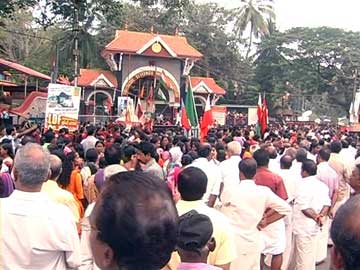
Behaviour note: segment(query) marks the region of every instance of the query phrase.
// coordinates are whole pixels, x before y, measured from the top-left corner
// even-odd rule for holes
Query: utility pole
[[[74,42],[74,48],[73,52],[74,60],[74,77],[75,75],[74,82],[74,86],[77,87],[78,85],[79,66],[79,58],[80,54],[78,46],[79,39],[78,41],[79,25],[79,6],[80,5],[76,4],[75,11],[75,19],[73,31],[75,35]]]
[[[353,96],[353,100],[352,113],[355,118],[355,102],[356,98],[357,86],[358,70],[359,69],[355,68],[354,73],[354,81]]]

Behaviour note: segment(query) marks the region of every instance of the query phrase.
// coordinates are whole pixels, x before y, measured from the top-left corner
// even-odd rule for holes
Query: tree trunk
[[[251,52],[252,43],[253,35],[253,27],[254,29],[253,24],[251,21],[251,24],[250,35],[248,49],[246,55],[246,60],[248,60],[250,52]]]

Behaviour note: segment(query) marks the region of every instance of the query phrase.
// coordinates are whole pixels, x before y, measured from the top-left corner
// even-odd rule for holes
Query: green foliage
[[[292,102],[293,108],[300,111],[312,109],[319,114],[342,115],[346,114],[352,99],[354,84],[354,70],[360,67],[360,33],[350,32],[339,29],[323,27],[321,28],[297,28],[291,29],[283,33],[278,32],[274,33],[270,36],[264,38],[259,46],[255,63],[256,69],[256,80],[260,85],[262,89],[273,94],[284,94],[286,91],[293,95]],[[306,101],[301,103],[309,104],[306,108],[302,108],[299,104],[303,95]],[[273,95],[273,100],[279,100],[279,96]]]
[[[22,8],[29,7],[34,5],[39,1],[31,0],[1,0],[0,3],[0,17],[5,18],[11,18],[16,10],[18,8]]]

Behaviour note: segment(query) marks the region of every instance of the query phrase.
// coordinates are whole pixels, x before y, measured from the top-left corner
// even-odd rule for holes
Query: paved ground
[[[329,270],[330,268],[330,249],[328,249],[328,256],[325,262],[318,266],[317,267],[316,269],[319,270]]]

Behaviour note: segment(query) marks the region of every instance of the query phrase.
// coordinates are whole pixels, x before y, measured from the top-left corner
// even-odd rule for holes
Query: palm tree
[[[251,49],[253,41],[253,37],[257,38],[260,36],[264,36],[269,34],[270,21],[271,22],[275,21],[275,14],[273,6],[273,0],[240,0],[243,4],[240,8],[236,9],[235,32],[240,38],[250,23],[250,34],[248,48],[246,55],[246,59],[248,59]]]

